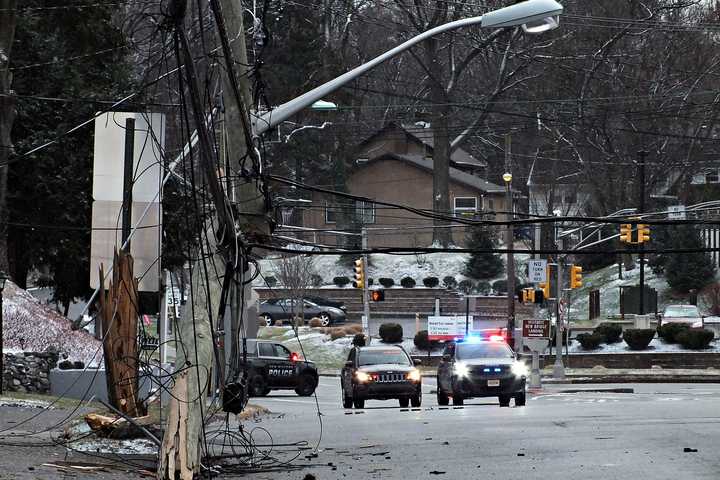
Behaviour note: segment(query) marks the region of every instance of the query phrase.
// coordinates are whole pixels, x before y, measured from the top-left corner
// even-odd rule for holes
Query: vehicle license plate
[[[496,387],[500,386],[500,381],[499,379],[495,379],[493,380],[489,380],[487,381],[488,387]]]

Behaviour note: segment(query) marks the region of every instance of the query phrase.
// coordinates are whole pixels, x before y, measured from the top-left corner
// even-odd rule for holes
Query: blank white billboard
[[[122,211],[123,196],[126,119],[135,118],[133,181],[132,198],[132,227],[136,225],[149,203],[149,211],[131,240],[131,254],[134,258],[135,277],[140,277],[139,291],[158,292],[161,243],[160,238],[162,213],[158,195],[162,182],[162,162],[165,139],[165,115],[156,113],[108,112],[95,118],[95,128],[93,173],[93,197],[90,282],[92,288],[99,287],[99,268],[102,263],[106,273],[112,265],[114,249],[122,247]]]

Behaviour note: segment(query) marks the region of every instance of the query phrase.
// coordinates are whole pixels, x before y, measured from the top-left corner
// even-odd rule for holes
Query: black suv
[[[270,341],[249,340],[247,344],[248,380],[250,396],[265,396],[272,390],[294,390],[299,396],[309,396],[313,394],[318,384],[318,374],[316,366],[313,362],[301,360],[299,354],[292,352],[280,343]]]
[[[463,405],[464,399],[476,397],[498,397],[501,407],[509,407],[510,399],[514,397],[516,406],[524,406],[526,402],[526,394],[525,387],[528,370],[525,364],[516,360],[515,352],[505,343],[497,341],[471,340],[463,342],[451,343],[446,346],[441,363],[438,368],[437,379],[437,400],[439,405],[448,405],[450,396],[453,400],[453,405]]]
[[[370,399],[382,400],[393,399],[398,399],[401,407],[420,407],[422,399],[422,377],[414,362],[402,347],[390,345],[376,346],[357,347],[352,349],[341,373],[342,402],[344,408],[364,408],[365,400]]]

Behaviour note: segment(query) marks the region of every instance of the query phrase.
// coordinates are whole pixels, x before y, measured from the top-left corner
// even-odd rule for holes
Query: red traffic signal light
[[[384,290],[371,290],[370,295],[371,301],[375,302],[384,301],[385,299],[385,295]]]

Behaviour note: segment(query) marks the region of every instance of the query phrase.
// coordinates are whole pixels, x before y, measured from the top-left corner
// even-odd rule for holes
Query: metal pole
[[[563,331],[560,315],[560,308],[562,296],[562,262],[559,252],[558,254],[556,270],[557,274],[556,310],[556,343],[555,362],[553,370],[553,376],[557,379],[565,379],[565,372],[562,357]]]
[[[639,189],[639,204],[638,211],[641,216],[645,210],[645,159],[648,154],[647,151],[642,150],[637,152],[638,156],[638,167]],[[641,316],[645,314],[644,298],[645,294],[644,289],[645,278],[644,271],[644,244],[640,243],[638,246],[639,250],[640,270],[640,277],[639,312]],[[637,235],[640,236],[640,232],[638,231]]]
[[[124,194],[123,198],[122,219],[122,241],[124,245],[129,238],[132,224],[132,192],[133,188],[134,154],[135,118],[127,118],[125,124],[124,176],[123,177],[123,190]],[[127,245],[127,252],[131,251],[129,242]]]
[[[515,275],[514,254],[512,253],[514,242],[514,230],[512,224],[507,224],[505,244],[508,250],[506,263],[507,265],[507,307],[508,311],[507,324],[507,341],[511,348],[515,349],[514,335],[515,327]],[[510,173],[511,165],[511,137],[509,134],[505,136],[505,173],[503,177],[506,185],[506,204],[508,211],[508,216],[509,220],[514,220],[514,209],[511,183],[512,177]]]
[[[4,394],[3,393],[4,369],[4,356],[3,327],[2,329],[3,321],[3,296],[4,284],[0,288],[0,395]],[[4,282],[4,279],[0,279],[0,282]],[[1,272],[0,275],[5,276]]]
[[[465,329],[465,335],[467,338],[469,331],[469,318],[470,300],[469,296],[466,296],[466,308]]]
[[[367,327],[366,334],[368,337],[370,334],[370,309],[369,302],[368,279],[368,262],[369,256],[366,254],[363,255],[363,264],[365,271],[365,277],[363,283],[363,305],[364,315]],[[363,225],[361,233],[361,246],[363,250],[367,250],[368,246],[368,235],[366,227]]]

